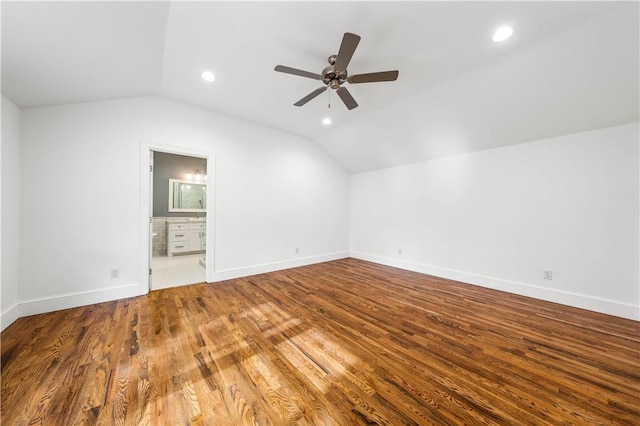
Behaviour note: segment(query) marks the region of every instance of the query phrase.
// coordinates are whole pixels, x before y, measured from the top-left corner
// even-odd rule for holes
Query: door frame
[[[139,284],[141,294],[148,294],[151,282],[149,272],[151,265],[151,228],[150,219],[152,215],[151,196],[152,198],[151,166],[150,155],[151,151],[202,158],[206,160],[207,166],[207,186],[206,195],[207,199],[206,230],[205,280],[209,283],[213,282],[214,270],[215,230],[214,226],[215,204],[215,155],[212,151],[199,150],[181,146],[165,144],[142,140],[140,144],[140,170],[139,239],[139,255],[140,259],[139,274]]]

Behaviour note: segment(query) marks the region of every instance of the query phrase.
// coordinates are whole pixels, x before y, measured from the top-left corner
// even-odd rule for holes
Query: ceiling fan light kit
[[[360,41],[361,37],[355,34],[349,33],[345,33],[337,55],[332,55],[328,57],[329,65],[323,69],[321,74],[318,74],[281,65],[275,66],[275,71],[304,77],[322,81],[325,85],[313,91],[295,103],[294,106],[302,106],[322,93],[328,88],[335,90],[338,95],[345,105],[350,110],[356,108],[358,104],[347,89],[341,85],[346,82],[352,84],[388,81],[395,81],[398,77],[398,70],[378,72],[348,76],[347,68]]]

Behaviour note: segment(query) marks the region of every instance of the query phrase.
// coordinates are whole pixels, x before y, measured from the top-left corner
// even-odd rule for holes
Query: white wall
[[[214,178],[215,193],[213,265],[216,280],[348,256],[348,174],[312,142],[295,136],[166,99],[150,97],[27,109],[23,110],[20,287],[21,313],[26,314],[140,294],[142,254],[140,250],[146,231],[139,218],[144,216],[140,201],[146,189],[141,187],[141,147],[144,143],[201,152],[211,152],[215,155]],[[110,268],[120,268],[120,278],[110,279]]]
[[[20,201],[20,143],[21,111],[10,101],[2,95],[1,114],[2,125],[1,138],[1,191],[1,245],[0,249],[1,257],[1,304],[0,329],[4,329],[19,317],[18,305],[18,259],[19,247]]]
[[[639,320],[640,151],[638,123],[500,148],[351,176],[316,146],[305,139],[165,99],[150,97],[19,110],[3,97],[2,118],[2,327],[10,317],[140,294],[141,243],[145,235],[141,220],[141,142],[215,154],[214,280],[223,279],[346,256],[349,245],[349,203],[352,256]],[[542,269],[553,269],[553,281],[542,280]],[[109,279],[109,269],[120,268],[120,278]],[[20,202],[20,210],[5,207]]]
[[[352,256],[426,273],[638,320],[640,288],[639,279],[639,125],[636,123],[542,140],[351,176],[351,242]],[[553,270],[553,280],[543,280],[543,269]]]

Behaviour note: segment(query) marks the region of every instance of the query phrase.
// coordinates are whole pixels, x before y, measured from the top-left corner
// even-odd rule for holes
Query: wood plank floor
[[[143,296],[19,319],[2,333],[1,421],[3,425],[41,424],[54,425],[96,424],[213,425],[289,424],[338,425],[365,424],[417,424],[454,425],[461,424],[640,425],[640,358],[639,323],[346,258],[331,262],[223,282],[162,290]]]

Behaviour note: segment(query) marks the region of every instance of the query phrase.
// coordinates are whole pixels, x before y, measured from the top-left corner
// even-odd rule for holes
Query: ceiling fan
[[[324,86],[320,87],[298,101],[293,105],[298,106],[302,106],[322,93],[328,88],[334,89],[349,110],[355,109],[358,105],[347,89],[341,85],[346,82],[352,84],[387,81],[395,81],[399,74],[398,70],[378,72],[348,76],[347,69],[349,63],[361,38],[360,36],[348,32],[345,33],[337,55],[332,55],[328,57],[329,66],[325,67],[321,74],[314,73],[281,65],[275,66],[275,71],[296,75],[323,81]]]

